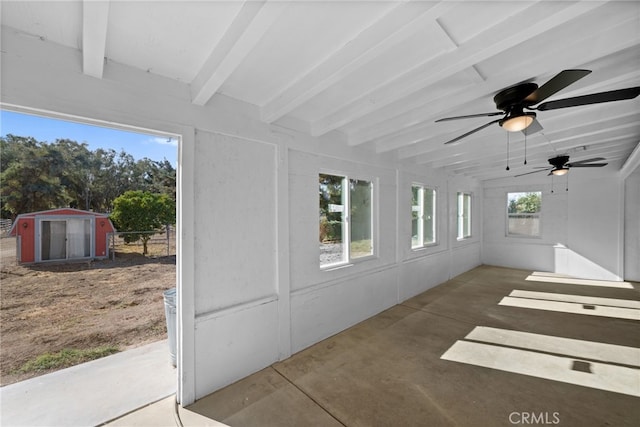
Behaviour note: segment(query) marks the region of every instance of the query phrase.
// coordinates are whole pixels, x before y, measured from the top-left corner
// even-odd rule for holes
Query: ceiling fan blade
[[[500,115],[504,115],[506,113],[502,112],[493,112],[489,113],[482,113],[469,115],[450,117],[439,119],[434,122],[439,122],[455,120],[471,118],[482,117],[488,117]]]
[[[567,164],[566,166],[570,168],[589,167],[603,167],[607,165],[609,163],[591,163],[587,164]]]
[[[553,169],[548,167],[540,170],[525,173],[516,175],[513,177],[518,177],[527,175],[542,172]]]
[[[592,72],[588,70],[572,69],[570,70],[564,70],[559,73],[524,99],[529,103],[529,105],[537,104],[579,80]]]
[[[483,129],[493,124],[498,122],[503,119],[497,119],[483,125],[468,132],[449,141],[445,142],[445,144],[450,144],[458,141],[466,137]]]
[[[596,162],[606,160],[605,158],[601,157],[594,157],[596,158],[592,158],[578,161],[569,163],[566,164],[569,166],[574,166],[586,163]]]
[[[604,92],[552,101],[547,102],[539,105],[536,109],[541,111],[565,108],[570,107],[593,104],[624,100],[632,99],[640,95],[640,86]]]
[[[543,130],[542,126],[537,119],[534,119],[532,123],[526,128],[522,131],[522,133],[528,136],[539,132]]]

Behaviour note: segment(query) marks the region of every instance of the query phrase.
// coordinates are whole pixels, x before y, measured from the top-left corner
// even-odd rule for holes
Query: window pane
[[[528,192],[526,193],[508,193],[507,198],[508,235],[519,236],[540,236],[540,220],[541,200],[542,192]]]
[[[464,210],[463,214],[464,222],[463,236],[468,238],[471,234],[471,196],[468,194],[464,194]]]
[[[464,237],[463,228],[463,194],[459,192],[457,194],[457,238],[460,239]]]
[[[320,266],[329,265],[346,261],[346,253],[344,245],[344,198],[343,185],[344,177],[321,174],[319,176],[319,232],[320,254]]]
[[[471,236],[471,195],[467,193],[462,193],[460,192],[456,194],[458,199],[457,208],[458,213],[457,220],[457,238],[462,239]]]
[[[435,235],[435,190],[428,188],[424,188],[423,205],[423,220],[424,224],[423,231],[423,244],[430,244],[436,242]]]
[[[419,199],[421,195],[421,187],[417,186],[412,186],[412,209],[411,213],[412,223],[412,231],[411,248],[422,247],[422,238],[421,240],[422,233],[421,228],[422,224],[421,219],[421,209],[422,207]]]
[[[357,258],[373,254],[372,233],[372,185],[370,181],[356,180],[352,179],[350,183],[350,254],[351,258]]]

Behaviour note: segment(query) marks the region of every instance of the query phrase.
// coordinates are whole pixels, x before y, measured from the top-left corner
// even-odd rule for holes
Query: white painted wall
[[[640,281],[640,166],[625,179],[625,197],[624,204],[625,208],[624,223],[624,254],[625,258],[624,267],[624,280]]]
[[[441,171],[400,166],[393,158],[348,146],[337,132],[321,138],[312,138],[277,125],[269,126],[259,121],[257,109],[218,95],[204,107],[191,104],[189,86],[110,62],[106,66],[103,80],[81,74],[81,52],[2,29],[2,103],[15,109],[45,111],[55,116],[178,135],[182,138],[178,164],[179,198],[178,221],[180,232],[178,260],[178,398],[184,406],[201,397],[435,285],[480,264],[483,192],[479,183],[465,178],[445,176]],[[342,268],[321,272],[318,257],[318,236],[317,175],[322,169],[375,179],[377,191],[376,258]],[[438,188],[439,245],[420,251],[410,250],[410,186],[414,181]],[[455,237],[456,191],[468,191],[473,194],[472,237],[458,242]]]
[[[565,179],[556,179],[552,187],[551,178],[542,173],[542,177],[529,178],[525,180],[520,180],[509,178],[485,182],[484,193],[484,211],[483,215],[484,227],[482,258],[484,264],[504,266],[542,271],[555,271],[554,256],[554,245],[567,243],[568,236],[567,219],[568,194]],[[507,193],[512,192],[532,192],[537,191],[542,191],[541,222],[541,237],[517,237],[507,236]]]
[[[291,305],[291,337],[292,351],[296,352],[320,340],[336,333],[397,303],[396,262],[396,171],[392,168],[378,166],[295,150],[289,150],[289,201]],[[374,250],[376,257],[333,269],[320,269],[319,260],[318,174],[332,172],[356,178],[372,180],[374,187],[374,198],[377,202],[374,211]]]
[[[455,224],[455,205],[452,210],[449,204],[451,200],[450,194],[456,189],[449,189],[449,177],[432,170],[422,170],[417,173],[407,172],[400,174],[400,187],[398,193],[399,202],[398,207],[399,224],[398,229],[399,238],[398,253],[401,260],[399,278],[399,300],[402,301],[410,298],[449,279],[452,275],[451,262],[451,244],[456,235],[451,236],[449,229],[455,234],[455,225],[451,228],[451,224]],[[420,184],[436,189],[436,244],[425,248],[417,249],[411,249],[411,211],[412,197],[411,188],[412,184]],[[425,275],[426,270],[429,274]]]
[[[417,170],[404,171],[399,174],[398,207],[398,240],[400,265],[399,280],[399,301],[403,301],[416,295],[480,264],[480,245],[482,234],[482,187],[478,182],[463,177],[447,176],[440,171],[421,168]],[[413,183],[429,186],[436,189],[437,245],[415,250],[411,248],[411,187]],[[456,239],[457,227],[457,195],[459,191],[472,193],[472,237],[460,241]]]
[[[195,344],[196,396],[200,397],[235,380],[247,369],[254,371],[269,365],[278,358],[276,231],[277,227],[276,195],[276,145],[201,131],[196,134],[195,169],[201,178],[195,180],[195,249],[196,259],[194,277],[196,328]]]
[[[622,280],[622,256],[623,205],[621,180],[614,167],[598,169],[574,169],[565,177],[553,179],[545,174],[530,175],[526,177],[516,178],[512,177],[484,182],[484,228],[482,261],[486,264],[543,271],[551,271],[589,279],[612,280]],[[506,214],[507,192],[542,191],[541,236],[537,238],[506,237]]]
[[[422,169],[419,173],[347,160],[296,150],[289,150],[289,194],[291,309],[291,336],[292,352],[296,352],[415,295],[479,265],[480,256],[482,188],[478,182],[464,178],[446,176],[442,171]],[[329,270],[319,269],[318,227],[318,174],[327,171],[374,180],[378,205],[376,248],[376,258]],[[414,182],[435,187],[437,191],[438,244],[421,250],[411,250],[411,186]],[[461,241],[456,240],[456,191],[469,191],[473,194],[472,221],[472,237]]]
[[[196,156],[195,168],[203,179],[195,181],[195,192],[198,196],[195,200],[195,248],[200,262],[195,268],[195,290],[199,297],[196,301],[196,315],[201,316],[211,312],[229,308],[245,302],[275,297],[277,291],[276,272],[276,145],[246,140],[236,137],[200,131],[196,137]]]
[[[568,212],[568,247],[571,251],[567,273],[573,276],[607,280],[622,280],[623,272],[623,243],[622,239],[624,202],[623,195],[623,183],[616,171],[604,169],[576,170],[569,172],[573,175],[570,181]]]
[[[484,225],[482,220],[482,216],[484,201],[484,193],[481,185],[473,180],[460,176],[450,178],[448,185],[449,189],[448,194],[449,202],[448,206],[449,212],[448,218],[449,222],[448,234],[452,251],[451,260],[451,277],[456,276],[481,264],[481,245]],[[472,213],[471,236],[461,240],[457,239],[457,192],[463,192],[470,193],[472,197]]]

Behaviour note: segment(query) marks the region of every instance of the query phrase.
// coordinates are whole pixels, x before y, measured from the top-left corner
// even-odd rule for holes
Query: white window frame
[[[343,259],[339,261],[325,264],[319,262],[320,270],[328,270],[372,259],[377,257],[377,241],[378,229],[376,220],[378,207],[377,198],[377,180],[371,177],[351,176],[341,172],[321,170],[318,175],[329,175],[342,178],[342,192],[343,220],[342,227]],[[370,220],[371,228],[371,254],[355,258],[351,257],[351,192],[349,188],[349,184],[351,180],[365,181],[370,183],[371,193],[371,216]]]
[[[472,220],[473,198],[471,192],[457,192],[457,240],[462,240],[470,238],[472,235]],[[465,199],[468,199],[468,213],[465,217]],[[465,227],[469,231],[465,234]]]
[[[417,226],[418,242],[415,246],[413,240],[413,227],[412,225],[411,242],[411,250],[420,250],[430,246],[434,246],[438,244],[437,221],[438,220],[437,209],[437,196],[438,192],[437,188],[419,183],[412,183],[411,188],[412,194],[411,198],[413,203],[413,189],[418,187],[418,198],[417,205],[411,204],[412,214],[418,207],[418,222]],[[433,219],[432,222],[432,229],[433,241],[429,242],[425,242],[424,233],[424,217],[426,213],[424,211],[424,199],[426,190],[432,191],[432,196],[433,198],[431,215]]]
[[[532,191],[512,191],[506,192],[505,196],[506,200],[505,212],[506,216],[505,225],[505,236],[509,238],[513,238],[540,239],[542,236],[542,196],[543,192],[540,190],[536,190]],[[540,210],[536,213],[526,214],[531,215],[537,218],[539,223],[538,228],[538,234],[525,234],[511,233],[509,224],[510,220],[509,205],[509,194],[528,194],[531,193],[538,193],[540,196]]]

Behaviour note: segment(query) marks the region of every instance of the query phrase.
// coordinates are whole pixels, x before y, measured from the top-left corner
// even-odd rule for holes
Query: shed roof
[[[59,208],[48,210],[33,212],[18,215],[11,228],[8,233],[11,237],[16,235],[15,230],[21,219],[30,218],[34,218],[38,216],[62,216],[66,217],[73,216],[93,216],[97,218],[103,218],[107,220],[112,230],[115,231],[115,228],[109,219],[108,214],[82,210],[73,208]]]

